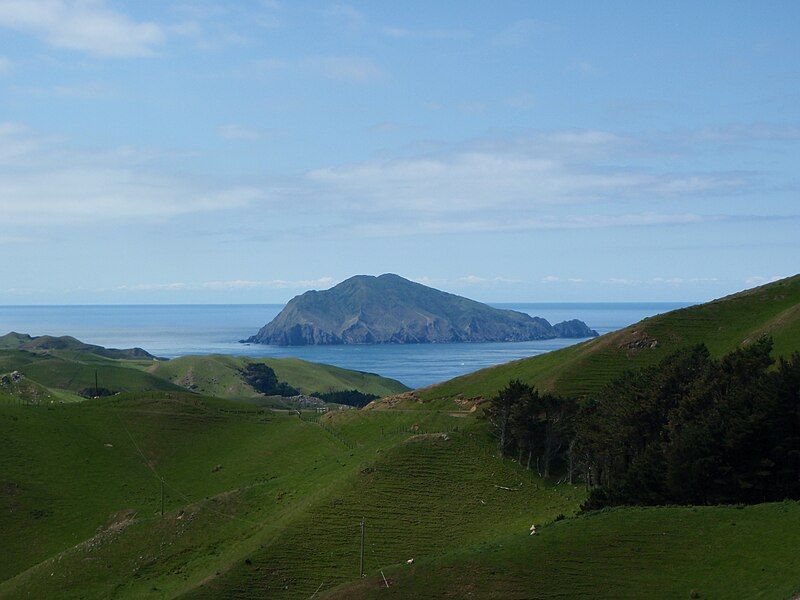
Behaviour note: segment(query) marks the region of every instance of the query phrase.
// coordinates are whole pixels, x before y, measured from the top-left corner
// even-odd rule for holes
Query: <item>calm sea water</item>
[[[284,357],[289,356],[379,374],[397,379],[411,387],[428,385],[488,366],[555,350],[582,341],[561,339],[511,343],[426,344],[402,345],[283,347],[241,344],[237,342],[254,334],[281,310],[282,305],[93,305],[89,306],[0,306],[0,334],[12,331],[34,335],[71,335],[85,342],[116,348],[141,347],[156,355],[170,358],[183,355],[219,353],[254,356]],[[581,319],[601,334],[621,328],[647,317],[688,305],[672,303],[507,303],[494,305],[542,317],[553,323],[574,318]]]

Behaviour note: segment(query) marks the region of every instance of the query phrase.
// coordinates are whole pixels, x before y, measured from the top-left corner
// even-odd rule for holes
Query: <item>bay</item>
[[[12,331],[34,335],[71,335],[85,342],[118,348],[141,347],[158,356],[169,358],[190,354],[229,354],[259,357],[294,357],[382,375],[399,380],[410,387],[422,387],[485,367],[558,349],[583,340],[559,339],[524,342],[286,347],[243,344],[238,341],[249,337],[278,314],[284,305],[270,304],[230,305],[132,305],[0,306],[0,334]],[[686,303],[500,303],[492,306],[511,309],[542,317],[553,323],[574,318],[582,320],[601,334],[617,330],[649,316],[690,305]]]

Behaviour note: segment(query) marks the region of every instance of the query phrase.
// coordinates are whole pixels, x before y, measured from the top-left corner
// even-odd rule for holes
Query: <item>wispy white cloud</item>
[[[399,131],[405,128],[402,124],[390,121],[386,121],[377,123],[369,127],[369,131],[372,133],[389,133]]]
[[[541,283],[549,284],[554,283],[566,283],[577,284],[584,283],[588,280],[582,278],[574,277],[565,277],[552,275],[548,275],[540,279]]]
[[[514,232],[544,230],[567,230],[676,225],[695,224],[712,221],[724,221],[730,217],[722,215],[703,215],[692,213],[664,214],[651,213],[616,215],[584,215],[557,217],[493,219],[489,218],[466,220],[449,216],[445,218],[413,220],[406,223],[399,222],[387,223],[370,223],[356,226],[354,231],[367,237],[388,237],[418,234],[457,234],[495,232]]]
[[[30,135],[26,127],[20,123],[10,122],[0,123],[0,167],[27,161],[41,146],[42,140],[34,136]]]
[[[182,282],[174,282],[170,283],[151,283],[129,284],[124,284],[116,287],[113,291],[181,291],[187,289],[188,285]]]
[[[351,228],[354,234],[373,237],[428,234],[681,225],[740,218],[721,210],[718,214],[686,209],[686,204],[701,197],[742,194],[759,182],[753,173],[717,171],[695,171],[686,166],[667,169],[657,163],[645,167],[640,157],[652,142],[644,136],[632,137],[599,130],[564,130],[474,140],[465,144],[433,146],[428,152],[319,168],[308,172],[296,187],[299,194],[322,207],[337,207],[341,215],[358,215]]]
[[[599,69],[595,65],[588,61],[584,60],[574,61],[568,65],[568,70],[578,73],[585,76],[591,75],[595,75],[599,73]]]
[[[536,103],[535,95],[528,93],[522,93],[506,97],[502,100],[502,104],[508,108],[519,109],[530,109],[534,107]]]
[[[334,22],[339,27],[344,26],[352,30],[357,30],[362,33],[372,33],[395,39],[438,40],[461,40],[470,38],[472,34],[469,30],[461,28],[416,28],[393,24],[387,25],[380,25],[369,18],[367,14],[351,4],[343,3],[333,3],[321,11],[322,15]]]
[[[385,209],[411,209],[423,213],[442,213],[486,208],[551,206],[625,198],[645,198],[660,199],[716,190],[734,190],[747,184],[746,178],[739,174],[701,173],[654,173],[631,168],[606,166],[593,168],[559,156],[557,147],[549,151],[511,147],[506,149],[466,150],[443,155],[379,160],[314,170],[307,174],[309,182],[319,185],[329,193],[360,202],[366,207]]]
[[[0,55],[0,74],[4,74],[10,72],[13,66],[13,62],[8,58]]]
[[[27,132],[27,127],[19,123],[9,121],[0,123],[0,136],[5,137],[11,136],[13,135],[22,134]]]
[[[263,280],[236,280],[203,282],[200,286],[205,289],[231,289],[254,288],[291,289],[311,289],[328,288],[336,284],[337,280],[329,276],[326,276],[315,279],[285,280],[281,279]]]
[[[132,57],[152,55],[166,40],[164,28],[157,23],[135,21],[125,14],[113,9],[102,0],[3,0],[0,4],[0,26],[35,35],[52,46],[83,52],[102,57]]]
[[[515,22],[500,31],[492,37],[491,41],[494,45],[518,48],[525,45],[547,30],[547,26],[543,22],[532,19],[523,19]]]
[[[89,99],[100,99],[109,98],[115,95],[114,91],[105,84],[96,82],[82,82],[84,83],[64,84],[58,84],[47,87],[35,86],[12,86],[11,89],[18,93],[41,97],[72,98],[84,100]]]
[[[24,236],[10,235],[0,234],[0,245],[25,244],[32,243],[36,241],[34,237]]]
[[[777,281],[789,276],[785,275],[755,275],[749,277],[745,279],[745,284],[751,286],[758,286]]]
[[[54,86],[53,91],[57,96],[64,98],[94,99],[99,98],[107,98],[113,95],[113,92],[104,84],[96,82],[89,82],[78,84],[62,84]]]
[[[255,188],[239,187],[210,190],[179,178],[122,168],[51,168],[0,177],[0,213],[6,221],[43,224],[62,222],[79,223],[111,220],[162,219],[189,213],[240,208],[261,197],[261,192]]]
[[[264,131],[257,128],[249,127],[239,124],[232,123],[228,124],[220,125],[217,129],[219,136],[225,139],[232,140],[256,141],[264,138]]]
[[[322,14],[326,17],[344,24],[352,28],[362,27],[367,24],[368,20],[365,14],[360,10],[350,4],[338,2],[332,3],[322,10]]]
[[[678,287],[690,284],[706,284],[719,282],[719,279],[714,277],[705,278],[701,277],[691,277],[687,278],[681,277],[657,277],[646,279],[641,279],[621,277],[613,277],[601,281],[601,283],[624,286],[666,286]]]
[[[461,288],[462,287],[483,287],[504,286],[518,284],[522,283],[522,280],[518,279],[499,276],[493,276],[489,277],[470,274],[464,276],[449,278],[422,276],[412,278],[413,281],[429,286],[437,286]]]
[[[240,185],[225,186],[201,181],[147,164],[148,160],[125,148],[110,152],[77,152],[61,141],[37,137],[20,124],[0,123],[0,213],[6,223],[23,223],[40,225],[122,220],[163,219],[190,213],[241,208],[263,196],[263,190]]]
[[[243,46],[251,46],[257,44],[261,33],[256,28],[275,30],[284,25],[281,3],[254,0],[249,2],[169,2],[169,9],[179,21],[166,27],[166,33],[171,37],[181,37],[193,42],[196,48],[205,51],[219,51],[228,47]]]
[[[290,280],[275,279],[271,280],[232,280],[210,281],[195,283],[178,282],[125,284],[115,287],[113,291],[169,291],[204,290],[235,290],[265,288],[274,289],[317,289],[330,287],[337,282],[334,278],[327,276],[314,279]]]
[[[467,39],[471,37],[471,32],[465,29],[411,29],[403,27],[389,26],[391,27],[385,27],[381,30],[384,35],[391,38],[404,39],[408,38],[417,39],[446,40],[450,40]]]
[[[347,236],[376,237],[687,225],[758,217],[687,209],[687,201],[723,193],[729,195],[748,190],[753,181],[749,173],[672,171],[627,164],[645,142],[605,131],[581,130],[541,132],[518,137],[488,138],[453,146],[442,145],[431,152],[318,168],[297,177],[262,181],[255,185],[208,181],[165,168],[159,157],[139,157],[134,149],[103,153],[77,152],[64,141],[39,138],[17,123],[0,124],[0,210],[14,222],[81,222],[112,219],[163,219],[194,212],[237,209],[250,217],[269,209],[269,223],[282,222],[284,235],[303,235],[310,231],[347,231]],[[220,126],[217,134],[228,139],[258,140],[265,132],[236,123]]]
[[[345,82],[362,83],[382,78],[384,73],[371,59],[354,56],[327,56],[311,59],[309,64],[312,68],[316,69],[328,78]]]
[[[385,76],[384,71],[369,58],[357,56],[318,56],[298,59],[265,59],[257,62],[257,66],[263,70],[270,71],[290,71],[314,73],[329,79],[342,82],[362,84],[381,79]]]
[[[7,294],[11,296],[28,296],[39,295],[43,294],[45,290],[37,288],[32,288],[10,287],[8,288],[0,288],[0,293]]]
[[[655,277],[650,280],[651,283],[667,285],[676,287],[688,284],[696,284],[715,283],[719,281],[719,279],[715,277],[710,277],[706,278],[700,277],[692,277],[688,278],[680,277]]]
[[[533,94],[527,93],[521,93],[498,98],[478,99],[464,99],[448,102],[440,101],[427,101],[423,105],[427,110],[438,111],[452,110],[463,114],[474,115],[482,114],[494,111],[507,111],[508,109],[519,110],[529,110],[535,106],[535,98]]]
[[[683,132],[678,132],[675,137],[691,142],[726,142],[777,141],[800,141],[800,124],[749,123],[751,124],[733,124],[725,126],[709,127]]]

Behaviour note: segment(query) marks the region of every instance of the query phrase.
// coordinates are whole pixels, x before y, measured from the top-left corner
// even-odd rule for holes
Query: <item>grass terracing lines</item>
[[[588,393],[629,365],[649,364],[684,344],[704,341],[718,354],[770,332],[778,355],[800,348],[800,278],[796,277],[713,303],[665,315],[575,348],[481,372],[391,402],[377,401],[367,410],[345,410],[326,413],[275,411],[252,405],[253,394],[238,377],[244,358],[194,357],[164,363],[7,351],[5,370],[19,369],[30,382],[26,395],[46,394],[65,375],[30,368],[43,361],[78,362],[93,371],[94,363],[139,373],[171,387],[73,402],[0,402],[0,598],[157,598],[370,598],[374,597],[573,598],[789,598],[800,589],[800,504],[788,502],[742,507],[624,508],[577,514],[586,493],[582,486],[542,479],[499,453],[482,419],[451,401],[456,396],[486,395],[514,376],[565,392]],[[293,361],[269,363],[282,380],[303,391],[341,385],[383,395],[403,390],[390,380]],[[359,579],[361,518],[365,518],[365,579]],[[0,391],[0,400],[21,393],[19,379]],[[199,391],[246,400],[242,403],[183,390],[191,381]],[[536,536],[527,535],[532,522],[539,526]]]
[[[481,370],[416,392],[414,405],[448,406],[454,398],[491,397],[511,379],[518,379],[544,390],[554,390],[566,395],[583,396],[595,392],[626,370],[655,364],[677,349],[704,342],[714,356],[720,356],[767,333],[773,337],[775,356],[786,356],[800,349],[800,275],[783,280],[707,303],[655,316],[623,329],[565,349]]]
[[[541,527],[533,538],[522,531],[493,542],[383,571],[390,584],[387,590],[382,574],[374,575],[360,583],[347,584],[323,597],[340,599],[393,598],[488,598],[499,599],[622,598],[762,598],[791,599],[800,587],[800,505],[796,501],[742,507],[662,507],[617,509],[579,516]]]
[[[469,419],[431,412],[348,411],[326,415],[320,424],[308,416],[281,414],[193,395],[161,393],[118,397],[50,407],[5,405],[0,410],[4,434],[1,460],[3,477],[0,545],[5,549],[0,594],[7,597],[109,597],[175,596],[187,593],[203,597],[304,597],[358,577],[359,520],[367,519],[367,568],[369,572],[417,556],[438,553],[526,528],[533,515],[543,521],[574,512],[584,495],[577,487],[547,483],[496,455],[480,425]],[[160,515],[160,478],[166,483],[166,515]]]

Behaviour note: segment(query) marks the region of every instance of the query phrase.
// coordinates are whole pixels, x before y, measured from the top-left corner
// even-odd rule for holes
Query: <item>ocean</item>
[[[71,335],[85,342],[116,348],[141,347],[157,356],[171,358],[183,355],[220,353],[261,357],[294,357],[382,375],[396,379],[414,388],[442,381],[485,367],[558,349],[582,340],[561,339],[508,343],[485,343],[285,347],[242,344],[238,341],[254,334],[281,311],[283,305],[237,305],[96,305],[74,306],[0,306],[0,335],[12,331],[34,335]],[[647,317],[690,305],[686,303],[503,303],[492,306],[516,310],[544,318],[552,323],[575,318],[582,320],[601,334],[619,329]]]

